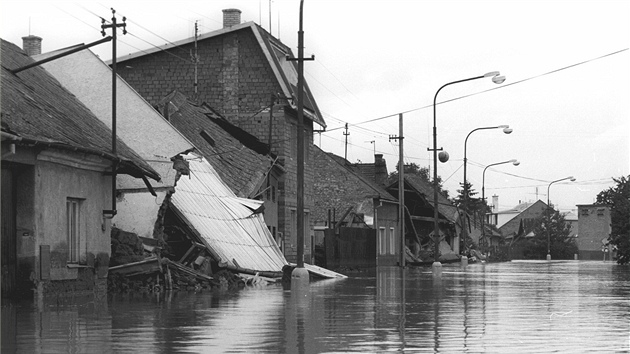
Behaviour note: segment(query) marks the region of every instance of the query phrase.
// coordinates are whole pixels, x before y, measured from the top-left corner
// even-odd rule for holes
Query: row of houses
[[[62,291],[94,291],[106,288],[112,228],[132,233],[185,255],[210,259],[215,266],[241,272],[279,272],[297,258],[297,72],[291,49],[253,22],[240,23],[240,10],[226,9],[222,29],[160,47],[117,58],[116,101],[112,98],[112,68],[90,51],[77,46],[41,54],[41,37],[24,37],[23,49],[2,39],[2,296],[28,291],[40,294]],[[382,155],[376,155],[374,164],[352,164],[313,145],[313,131],[327,128],[310,88],[304,84],[305,132],[304,201],[305,261],[331,267],[399,264],[401,251],[422,260],[421,251],[433,237],[433,186],[414,176],[405,176],[404,185],[386,184],[387,167]],[[459,254],[463,226],[476,244],[482,235],[479,221],[464,215],[442,195],[438,203],[442,256]],[[401,187],[405,195],[405,236],[401,237],[397,195]],[[496,228],[486,225],[492,246],[502,240]],[[112,108],[116,104],[115,136]]]

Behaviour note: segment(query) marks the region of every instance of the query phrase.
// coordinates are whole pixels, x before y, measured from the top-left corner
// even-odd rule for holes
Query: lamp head
[[[449,154],[445,151],[440,151],[438,155],[439,161],[443,163],[447,162],[449,159]]]
[[[513,129],[509,128],[510,127],[505,127],[503,130],[504,133],[507,134],[508,134],[512,133]]]
[[[500,84],[504,82],[506,78],[504,77],[506,76],[501,76],[499,71],[492,71],[494,72],[489,72],[483,75],[483,77],[492,77],[492,81],[497,84]]]
[[[503,83],[506,79],[505,76],[494,76],[492,79],[492,80],[495,84],[499,84]]]
[[[515,166],[521,165],[520,164],[520,162],[516,159],[514,159],[509,161]]]
[[[572,175],[570,178],[569,176],[570,181],[572,182],[576,181],[576,177],[575,179]]]

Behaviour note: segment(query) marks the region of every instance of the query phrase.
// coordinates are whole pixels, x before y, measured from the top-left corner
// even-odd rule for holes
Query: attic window
[[[589,215],[589,210],[585,208],[583,209],[582,210],[582,215]]]
[[[206,130],[201,130],[200,134],[203,139],[207,142],[213,147],[215,147],[215,142],[213,138],[206,132],[204,131]]]

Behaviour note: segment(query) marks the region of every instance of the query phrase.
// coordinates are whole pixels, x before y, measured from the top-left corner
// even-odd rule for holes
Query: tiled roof
[[[316,171],[315,192],[315,210],[312,211],[312,218],[319,221],[327,219],[327,209],[332,208],[344,210],[350,205],[357,203],[366,198],[378,198],[387,201],[394,202],[398,201],[383,187],[363,176],[350,164],[343,158],[331,153],[326,153],[317,146],[313,146],[314,151],[312,160]],[[324,183],[324,178],[317,178],[317,174],[322,175],[328,174],[333,175],[345,174],[348,178],[346,180],[348,184],[352,185],[352,195],[345,195],[340,191],[346,189],[339,185],[339,192],[335,192],[336,196],[336,200],[332,200],[326,193],[317,193],[318,185]],[[360,195],[356,193],[357,187],[364,192]],[[319,205],[325,205],[325,208],[320,208]],[[322,188],[331,188],[327,185]]]
[[[262,148],[268,149],[267,145],[261,143],[253,136],[239,129],[241,133],[242,139],[250,139],[250,145],[246,146],[222,127],[230,123],[206,106],[199,106],[192,103],[181,93],[175,91],[162,100],[161,107],[169,102],[168,119],[172,125],[191,141],[215,169],[222,179],[232,190],[235,194],[241,197],[252,197],[258,190],[265,178],[273,163],[273,159],[268,155],[259,153]],[[259,152],[252,150],[251,145],[255,146]]]
[[[1,39],[2,78],[1,107],[2,130],[17,135],[23,139],[62,149],[75,149],[113,159],[111,148],[112,131],[94,116],[92,112],[45,70],[39,66],[14,74],[10,71],[35,62],[15,45]],[[127,173],[137,177],[144,175],[159,180],[159,175],[132,150],[118,139],[117,144],[117,156],[122,159],[119,173]]]

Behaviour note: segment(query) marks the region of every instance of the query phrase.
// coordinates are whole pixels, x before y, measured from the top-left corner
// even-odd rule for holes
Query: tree
[[[610,243],[617,247],[617,262],[620,264],[626,264],[630,263],[630,191],[630,176],[623,176],[617,179],[613,178],[613,180],[617,185],[601,192],[597,195],[596,204],[605,204],[610,206],[611,210],[611,221],[612,231],[609,239]]]
[[[453,200],[453,203],[460,209],[466,211],[470,215],[476,214],[479,215],[484,215],[492,210],[488,206],[486,201],[475,197],[479,193],[474,190],[470,182],[466,181],[467,198],[464,201],[464,187],[463,183],[459,183],[462,188],[457,190],[458,194]]]
[[[554,259],[573,259],[574,255],[579,252],[575,240],[571,235],[571,227],[565,220],[564,216],[558,210],[549,209],[534,223],[533,230],[534,237],[520,241],[525,243],[524,252],[525,258],[532,259],[545,259],[548,251],[548,239],[550,252]]]
[[[433,184],[430,175],[430,171],[428,167],[421,167],[414,163],[404,165],[404,175],[414,175],[418,177],[422,180],[428,183]],[[398,181],[398,168],[399,164],[397,162],[396,166],[396,170],[390,173],[387,180],[388,184],[390,184]],[[439,191],[444,197],[449,198],[449,194],[448,191],[443,189],[443,183],[442,179],[439,175],[437,178],[438,188]]]

